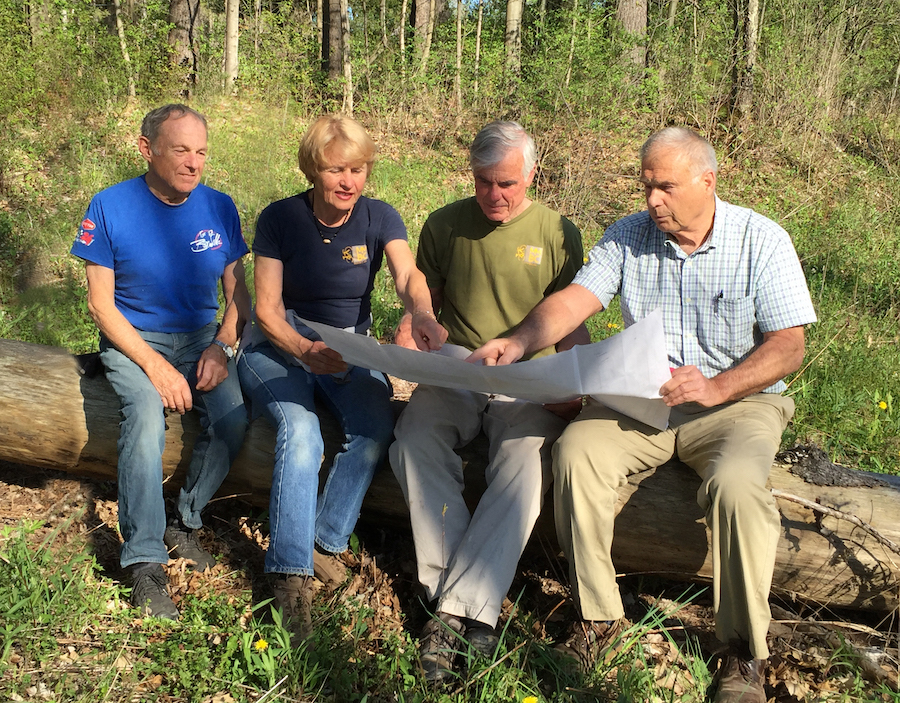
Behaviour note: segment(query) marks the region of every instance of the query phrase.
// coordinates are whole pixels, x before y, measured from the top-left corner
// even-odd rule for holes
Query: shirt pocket
[[[756,323],[754,301],[752,297],[727,298],[722,296],[714,301],[713,314],[710,320],[711,324],[707,337],[713,347],[725,353],[729,356],[740,358],[754,345],[754,329]]]

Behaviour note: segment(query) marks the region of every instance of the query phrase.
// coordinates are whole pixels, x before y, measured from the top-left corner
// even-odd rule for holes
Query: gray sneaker
[[[167,590],[168,578],[160,563],[138,563],[131,567],[132,582],[131,603],[146,616],[172,620],[178,620],[180,616],[179,612],[169,595]]]
[[[182,558],[195,564],[194,570],[203,571],[216,565],[215,557],[201,547],[197,535],[197,531],[183,526],[178,520],[167,526],[164,535],[164,543],[174,558]]]
[[[437,612],[433,618],[428,621],[423,629],[420,641],[419,661],[426,681],[432,683],[442,683],[454,676],[454,668],[457,655],[467,647],[462,637],[464,626],[460,618],[449,614]]]
[[[489,659],[493,659],[497,650],[499,639],[493,627],[479,621],[471,621],[466,625],[464,637],[472,649],[480,655]]]

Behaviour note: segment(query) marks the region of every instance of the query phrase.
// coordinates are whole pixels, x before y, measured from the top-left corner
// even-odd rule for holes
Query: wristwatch
[[[227,360],[233,360],[235,353],[232,347],[217,339],[214,339],[212,343],[220,347],[224,352],[226,356]]]

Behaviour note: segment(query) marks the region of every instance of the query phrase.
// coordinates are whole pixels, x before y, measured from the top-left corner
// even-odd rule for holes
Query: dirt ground
[[[770,699],[779,703],[826,699],[828,694],[847,689],[858,671],[871,683],[872,700],[900,700],[873,695],[882,683],[897,688],[897,622],[859,613],[816,612],[795,604],[773,603],[774,618],[770,632],[772,648],[767,689]],[[23,520],[39,522],[38,535],[58,530],[55,546],[88,540],[105,575],[116,580],[125,577],[118,564],[116,484],[112,482],[79,478],[61,472],[0,462],[0,526],[13,525]],[[337,597],[361,599],[372,611],[367,630],[375,637],[403,629],[417,635],[427,617],[417,590],[411,532],[361,523],[357,531],[361,547],[358,557],[348,559],[353,577]],[[176,603],[188,593],[208,592],[210,588],[238,597],[251,588],[254,603],[271,596],[262,570],[266,543],[264,514],[240,500],[228,498],[215,500],[206,511],[202,542],[220,558],[217,567],[201,575],[186,570],[183,560],[172,560],[168,567]],[[564,562],[538,544],[532,544],[522,559],[520,571],[510,591],[522,607],[535,615],[534,635],[558,638],[574,614],[568,599]],[[628,577],[620,579],[628,617],[637,622],[652,606],[664,609],[677,605],[687,586],[657,579]],[[706,658],[715,653],[711,601],[706,590],[694,588],[699,594],[678,610],[677,620],[666,621],[668,633],[680,644],[690,635],[698,640]],[[648,632],[640,641],[646,656],[655,663],[656,680],[677,694],[694,686],[686,665],[661,630]],[[852,649],[855,670],[831,656],[842,640]],[[514,608],[508,601],[503,617],[508,619]]]

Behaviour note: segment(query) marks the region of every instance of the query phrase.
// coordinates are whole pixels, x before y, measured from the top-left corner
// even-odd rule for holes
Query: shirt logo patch
[[[358,245],[360,246],[345,247],[342,251],[342,259],[350,262],[355,265],[366,263],[368,260],[368,253],[366,245]]]
[[[96,226],[90,219],[86,218],[81,222],[81,230],[94,230]]]
[[[543,248],[529,245],[520,245],[517,249],[516,254],[516,258],[523,261],[526,265],[540,265],[542,260],[543,252]]]
[[[76,239],[76,242],[82,243],[86,246],[90,246],[94,239],[94,235],[89,232],[82,230]]]
[[[209,250],[215,250],[221,248],[223,243],[222,239],[222,235],[210,229],[211,230],[203,230],[199,232],[191,243],[191,250],[196,253],[203,252]]]

